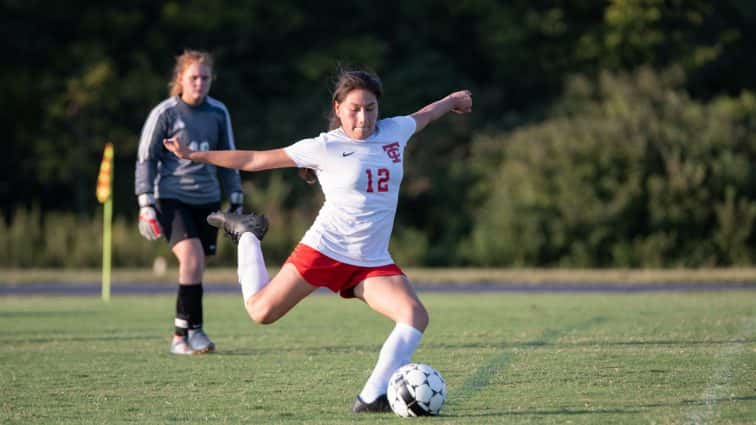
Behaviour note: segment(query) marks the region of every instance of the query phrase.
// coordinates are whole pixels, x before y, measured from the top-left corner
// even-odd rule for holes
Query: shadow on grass
[[[63,310],[59,311],[43,310],[26,310],[24,311],[0,311],[0,318],[6,318],[10,319],[15,318],[29,318],[33,319],[40,318],[69,317],[86,316],[97,314],[100,312],[80,310]]]
[[[279,346],[267,348],[241,349],[235,349],[219,351],[215,353],[216,355],[229,356],[248,356],[264,354],[270,354],[279,355],[283,351],[289,354],[293,354],[314,355],[336,353],[369,353],[373,356],[380,348],[380,346],[370,345],[339,345],[337,346],[307,347],[281,347]]]
[[[636,414],[640,412],[641,407],[634,409],[629,408],[625,409],[573,409],[567,408],[551,410],[534,410],[499,412],[486,412],[470,414],[453,414],[449,415],[443,414],[442,417],[456,418],[475,417],[480,417],[535,416],[570,415],[606,414]]]
[[[630,406],[622,408],[596,408],[592,409],[582,408],[541,409],[514,411],[485,412],[469,414],[442,414],[441,417],[455,418],[476,417],[496,417],[519,416],[542,416],[565,415],[583,415],[606,414],[636,414],[648,409],[661,408],[669,408],[702,405],[708,405],[733,402],[751,402],[756,401],[756,396],[739,396],[735,397],[726,397],[711,399],[681,400],[677,402],[665,403],[653,403]]]
[[[756,401],[756,395],[754,396],[723,397],[719,398],[708,399],[686,400],[682,400],[680,404],[693,405],[707,405],[721,403],[725,402],[744,401]],[[648,407],[663,407],[668,405],[660,404],[662,405],[648,405]]]
[[[655,346],[653,345],[665,346],[712,345],[745,344],[756,343],[756,338],[738,338],[740,339],[718,340],[660,340],[638,341],[614,341],[610,342],[604,341],[559,342],[540,340],[536,341],[516,342],[452,344],[444,343],[424,343],[423,347],[438,349],[483,349],[487,348],[494,349],[524,349],[542,347],[561,347],[565,348],[574,347],[599,347],[622,346]]]
[[[145,341],[168,340],[164,337],[139,335],[131,336],[121,336],[113,335],[111,336],[74,337],[52,337],[36,338],[2,339],[10,342],[42,344],[51,343],[74,342],[96,342],[141,341]]]

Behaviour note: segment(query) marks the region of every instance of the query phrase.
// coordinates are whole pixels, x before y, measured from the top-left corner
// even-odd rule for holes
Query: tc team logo
[[[399,143],[397,142],[387,144],[382,146],[384,150],[388,156],[392,161],[392,162],[397,163],[401,162],[399,147]]]

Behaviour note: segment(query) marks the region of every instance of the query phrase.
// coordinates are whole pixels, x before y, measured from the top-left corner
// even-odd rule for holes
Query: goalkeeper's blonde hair
[[[185,69],[193,63],[197,63],[205,65],[210,68],[211,75],[211,79],[214,79],[214,61],[212,56],[209,52],[194,50],[185,50],[182,54],[176,57],[176,61],[173,72],[173,76],[169,86],[169,92],[170,96],[174,96],[181,95],[182,91],[180,80]]]

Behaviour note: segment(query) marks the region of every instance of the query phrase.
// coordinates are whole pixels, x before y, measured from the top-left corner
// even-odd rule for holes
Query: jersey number
[[[385,168],[380,168],[376,170],[377,179],[377,192],[388,192],[388,183],[390,176],[389,170]],[[373,178],[374,178],[372,169],[366,169],[365,171],[367,175],[367,185],[366,192],[374,192],[373,183]]]

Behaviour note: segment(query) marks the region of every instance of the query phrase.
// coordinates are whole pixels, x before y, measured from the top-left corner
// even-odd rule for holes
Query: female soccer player
[[[472,107],[471,93],[465,90],[452,93],[410,115],[379,120],[379,99],[382,93],[381,81],[375,75],[362,71],[341,72],[333,93],[331,131],[295,143],[285,148],[262,151],[207,152],[193,150],[174,137],[163,144],[179,158],[247,171],[292,167],[314,169],[325,196],[325,201],[314,223],[274,278],[269,281],[260,246],[268,221],[261,215],[240,216],[217,212],[208,217],[209,223],[222,228],[238,242],[238,273],[247,312],[256,323],[272,324],[318,287],[326,287],[346,298],[357,297],[375,311],[394,321],[396,325],[383,345],[374,369],[352,408],[353,412],[373,412],[390,411],[386,395],[388,380],[397,368],[409,362],[429,322],[428,313],[400,268],[393,261],[388,250],[403,172],[405,146],[411,136],[448,112],[469,113]]]
[[[179,264],[178,289],[174,324],[175,332],[169,351],[175,354],[193,354],[214,351],[215,346],[203,330],[202,283],[206,256],[216,254],[217,229],[206,223],[206,216],[220,207],[221,184],[230,201],[232,210],[241,212],[243,198],[238,171],[195,162],[180,160],[163,148],[162,141],[167,138],[177,138],[192,149],[198,151],[235,149],[234,140],[229,114],[224,104],[208,96],[213,76],[213,59],[207,52],[188,50],[176,58],[173,80],[170,85],[170,96],[151,111],[142,129],[135,172],[135,190],[140,208],[139,217],[139,232],[150,241],[165,235]]]

